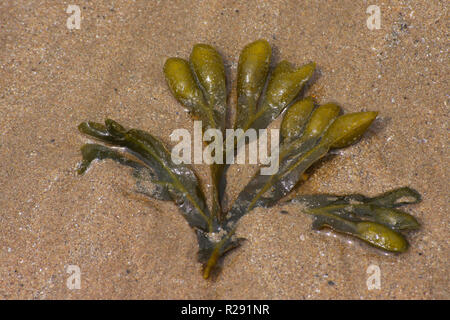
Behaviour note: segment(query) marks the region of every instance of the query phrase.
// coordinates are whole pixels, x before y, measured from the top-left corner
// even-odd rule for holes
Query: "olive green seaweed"
[[[371,198],[358,194],[341,196],[321,194],[317,195],[299,195],[288,201],[291,203],[297,203],[307,207],[303,212],[313,216],[313,229],[320,229],[327,226],[337,231],[353,235],[367,242],[376,247],[393,252],[403,252],[408,248],[408,243],[402,234],[397,231],[402,230],[412,230],[417,229],[421,226],[416,219],[411,215],[396,208],[411,203],[416,203],[421,200],[420,196],[415,190],[405,187],[390,191],[379,196]],[[410,201],[397,203],[398,200],[405,199],[407,196]]]
[[[196,234],[199,248],[198,259],[203,265],[203,278],[209,278],[221,258],[229,251],[239,246],[243,239],[235,237],[238,220],[257,207],[268,208],[278,204],[298,204],[301,212],[312,216],[312,229],[321,229],[325,227],[358,238],[374,247],[390,252],[405,252],[409,246],[406,237],[401,232],[420,228],[419,222],[407,212],[400,210],[402,206],[420,202],[421,198],[418,192],[408,187],[398,188],[374,197],[368,197],[360,194],[340,195],[323,194],[309,195],[296,195],[288,200],[282,200],[304,180],[308,169],[334,149],[347,147],[359,141],[375,119],[378,113],[373,111],[342,114],[342,110],[335,102],[317,105],[312,97],[300,98],[302,91],[315,72],[315,63],[311,62],[296,68],[286,61],[281,61],[270,71],[272,50],[267,40],[257,40],[244,47],[239,58],[237,80],[237,101],[235,123],[231,127],[238,129],[265,129],[284,112],[280,128],[281,136],[278,152],[279,168],[275,174],[263,175],[260,169],[238,195],[226,213],[223,204],[228,164],[211,164],[212,206],[208,207],[204,191],[194,171],[189,165],[174,163],[170,152],[159,139],[147,132],[137,129],[126,129],[115,121],[107,119],[104,124],[93,122],[83,122],[78,127],[81,132],[104,144],[85,144],[81,149],[83,159],[78,168],[78,173],[83,175],[94,161],[109,159],[131,168],[136,181],[136,191],[149,197],[160,200],[173,201]],[[225,69],[221,56],[215,48],[206,44],[195,44],[188,60],[173,57],[166,60],[163,70],[169,88],[174,97],[190,112],[194,119],[203,120],[203,129],[213,128],[225,133],[228,108]],[[242,134],[230,143],[224,142],[222,160],[228,152],[235,153]]]

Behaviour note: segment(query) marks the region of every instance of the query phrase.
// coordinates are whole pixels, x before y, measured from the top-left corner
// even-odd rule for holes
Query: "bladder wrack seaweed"
[[[332,103],[316,106],[311,96],[299,100],[299,93],[314,73],[315,63],[309,63],[296,68],[286,61],[280,61],[270,73],[271,48],[267,41],[259,40],[246,45],[239,58],[237,85],[237,101],[235,129],[264,129],[285,110],[280,129],[279,170],[271,175],[255,174],[248,184],[240,193],[228,212],[223,212],[222,206],[228,166],[224,162],[211,164],[213,200],[210,209],[199,181],[191,167],[183,163],[175,164],[170,153],[161,141],[149,133],[136,129],[127,129],[109,118],[105,123],[86,122],[79,124],[79,130],[107,145],[87,144],[82,147],[83,160],[77,171],[83,174],[94,159],[112,159],[122,164],[133,168],[139,191],[152,198],[174,201],[184,217],[196,233],[199,247],[198,259],[204,266],[203,277],[207,279],[220,258],[228,251],[239,246],[242,239],[236,237],[235,232],[239,219],[256,207],[272,207],[294,189],[303,178],[306,170],[333,149],[344,148],[358,141],[377,116],[377,112],[362,112],[343,114],[340,107]],[[414,217],[397,208],[421,201],[420,195],[412,189],[404,187],[370,198],[357,194],[338,196],[321,194],[296,196],[288,202],[302,204],[302,212],[312,215],[314,230],[326,227],[354,236],[380,249],[392,252],[404,252],[408,246],[407,240],[399,231],[418,228],[419,224]],[[225,71],[221,56],[211,45],[199,44],[194,46],[189,61],[178,58],[169,58],[164,65],[164,74],[172,94],[195,118],[202,121],[205,129],[217,129],[224,132],[226,128],[227,98]],[[235,143],[224,145],[224,158],[226,152],[234,152],[242,135],[236,137]],[[152,188],[142,187],[151,181]]]

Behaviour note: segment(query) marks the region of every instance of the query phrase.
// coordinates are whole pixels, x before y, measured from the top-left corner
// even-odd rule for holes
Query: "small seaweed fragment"
[[[176,202],[189,224],[193,227],[208,232],[212,232],[217,226],[217,222],[207,207],[205,198],[201,189],[197,178],[192,170],[188,167],[182,164],[176,165],[172,162],[170,153],[159,140],[150,134],[140,130],[136,129],[125,130],[119,123],[109,119],[105,121],[105,126],[99,123],[85,122],[79,125],[79,130],[84,133],[116,147],[123,147],[125,152],[134,156],[141,161],[150,172],[151,182],[160,187],[158,194],[158,198],[167,198],[166,194],[169,194],[172,200]],[[101,159],[110,158],[119,162],[129,164],[133,164],[130,162],[125,162],[124,157],[119,157],[117,152],[105,146],[92,148],[90,144],[82,147],[82,151],[93,149],[92,152],[83,152],[83,160],[80,171],[83,172],[85,167],[95,159]]]
[[[111,159],[121,164],[132,168],[139,192],[156,199],[173,201],[196,234],[199,248],[198,259],[204,266],[203,277],[208,278],[222,256],[231,249],[238,247],[243,239],[237,238],[235,234],[239,219],[256,207],[271,207],[278,203],[304,180],[305,171],[332,149],[347,147],[357,142],[377,116],[377,112],[361,112],[342,114],[341,108],[333,102],[317,106],[311,97],[301,98],[300,93],[314,72],[315,63],[311,62],[297,68],[283,60],[270,70],[272,48],[266,40],[258,40],[245,46],[239,58],[237,81],[237,99],[235,129],[241,129],[231,142],[226,140],[220,151],[223,162],[211,164],[212,190],[212,209],[208,208],[205,195],[195,173],[189,165],[174,163],[171,154],[160,140],[149,133],[136,129],[126,129],[115,121],[107,119],[104,124],[93,122],[83,122],[78,126],[81,132],[105,144],[86,144],[81,148],[83,159],[78,169],[79,174],[84,174],[94,160]],[[402,205],[417,203],[422,199],[415,190],[405,187],[371,198],[358,194],[339,196],[322,194],[297,196],[287,202],[300,204],[305,208],[302,212],[313,216],[313,228],[318,229],[328,226],[338,232],[350,234],[384,250],[402,252],[407,249],[408,243],[400,231],[419,228],[419,224],[415,218],[399,209]],[[226,131],[227,95],[225,71],[221,56],[212,46],[205,44],[196,44],[188,61],[180,58],[168,58],[163,68],[168,87],[175,98],[192,114],[193,118],[203,120],[203,129],[218,129],[222,134]],[[222,202],[226,185],[226,173],[228,166],[224,162],[229,153],[235,154],[248,129],[264,129],[285,111],[280,128],[281,136],[278,152],[279,170],[272,175],[262,175],[260,170],[240,193],[228,212],[223,212]]]
[[[158,200],[173,200],[189,224],[196,232],[199,246],[198,260],[206,265],[209,259],[215,256],[219,257],[232,248],[237,247],[242,239],[235,238],[232,233],[223,239],[224,231],[217,218],[207,207],[206,200],[196,176],[192,169],[183,164],[176,164],[172,161],[170,153],[159,139],[146,132],[136,129],[127,130],[115,121],[107,119],[104,125],[93,122],[83,122],[78,127],[81,132],[99,140],[113,147],[121,147],[121,151],[106,146],[95,144],[87,144],[81,147],[83,158],[78,170],[80,174],[84,173],[91,163],[95,160],[111,159],[120,163],[134,168],[138,185],[149,180],[155,187],[149,192],[140,192]]]
[[[164,73],[169,87],[174,97],[191,112],[194,118],[202,120],[206,124],[202,129],[219,129],[224,135],[226,115],[226,100],[227,96],[225,71],[221,56],[212,46],[205,44],[196,44],[193,48],[189,61],[179,58],[170,58],[165,62],[164,69]],[[220,219],[222,212],[219,198],[219,194],[216,190],[218,186],[223,169],[223,164],[215,164],[211,165],[213,204],[212,213]]]
[[[231,143],[227,141],[224,147],[227,154],[234,153],[238,145],[245,136],[246,129],[264,129],[284,111],[286,107],[296,99],[302,89],[314,73],[315,67],[315,62],[308,63],[298,68],[293,68],[291,64],[284,60],[277,64],[269,77],[269,69],[272,51],[269,44],[266,40],[258,40],[247,45],[243,50],[239,58],[237,86],[237,106],[235,128],[242,129],[241,134],[236,136],[236,139]],[[226,171],[229,166],[225,166],[223,170],[220,182],[219,195],[219,200],[222,202],[226,184]],[[265,93],[262,90],[266,87]]]
[[[313,221],[312,228],[316,230],[329,227],[336,231],[349,234],[361,239],[376,247],[387,251],[396,252],[404,252],[408,246],[408,242],[399,231],[402,230],[412,230],[417,229],[421,226],[412,215],[395,208],[408,204],[421,202],[421,198],[417,191],[410,188],[405,187],[396,189],[373,198],[366,197],[360,194],[340,196],[322,194],[316,195],[305,195],[297,196],[288,202],[302,204],[307,207],[302,211],[313,216]]]
[[[266,128],[297,96],[303,87],[312,76],[315,69],[315,63],[309,63],[297,68],[293,68],[291,64],[284,60],[277,64],[270,77],[268,77],[271,54],[271,48],[267,41],[263,40],[257,40],[244,48],[239,58],[237,92],[238,95],[236,128],[242,128],[244,131],[250,128],[259,129]],[[267,88],[262,95],[267,79],[268,79]],[[262,102],[258,103],[262,98]]]
[[[306,170],[314,163],[326,155],[331,148],[338,142],[344,147],[360,137],[365,130],[360,128],[367,128],[376,116],[375,112],[356,113],[339,116],[340,108],[334,104],[321,105],[311,112],[313,103],[310,97],[293,105],[295,112],[288,112],[284,118],[281,126],[282,138],[279,155],[279,171],[272,175],[263,175],[258,172],[239,195],[228,215],[234,222],[256,206],[268,207],[275,204],[295,187]],[[305,122],[301,117],[308,119],[304,129],[299,131],[297,127],[290,127],[291,117],[301,122]],[[345,143],[341,142],[346,139]]]

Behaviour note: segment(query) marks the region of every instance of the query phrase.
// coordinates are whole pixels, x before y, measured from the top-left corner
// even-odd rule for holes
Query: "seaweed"
[[[416,219],[411,215],[396,208],[409,204],[421,202],[421,196],[414,190],[407,187],[402,187],[372,198],[359,194],[340,196],[323,194],[313,195],[305,195],[297,196],[287,202],[301,204],[305,207],[303,212],[313,216],[312,228],[318,230],[325,227],[329,227],[336,231],[352,235],[368,243],[373,246],[389,251],[396,252],[404,252],[408,247],[408,243],[399,230],[413,230],[417,229],[421,226]]]
[[[171,157],[171,153],[159,139],[147,132],[137,129],[126,129],[115,121],[107,119],[104,124],[93,122],[83,122],[78,126],[81,132],[98,140],[104,144],[86,144],[81,148],[83,159],[77,171],[82,175],[94,160],[111,159],[121,164],[132,168],[139,192],[158,200],[173,201],[196,234],[199,248],[198,259],[203,265],[203,277],[208,279],[220,259],[228,251],[239,246],[244,239],[236,237],[237,221],[256,207],[268,208],[278,204],[301,204],[302,212],[313,216],[312,229],[320,229],[325,227],[354,236],[382,250],[393,252],[404,252],[408,247],[408,241],[399,231],[419,228],[419,222],[412,216],[398,208],[402,206],[419,202],[421,198],[418,192],[405,186],[372,198],[357,194],[338,196],[325,194],[309,195],[298,195],[289,200],[282,200],[305,179],[305,171],[335,148],[345,148],[359,141],[379,113],[371,111],[342,114],[341,108],[333,102],[317,106],[312,97],[300,98],[301,92],[314,73],[316,63],[310,62],[296,69],[288,61],[280,61],[271,72],[271,47],[266,40],[258,40],[244,47],[239,59],[237,81],[237,102],[234,129],[242,129],[238,135],[226,140],[221,149],[221,162],[211,164],[212,196],[212,207],[208,207],[206,197],[199,180],[194,171],[188,164],[175,162]],[[198,119],[207,125],[203,129],[217,129],[223,134],[227,128],[226,119],[228,109],[225,70],[220,54],[211,46],[206,44],[196,44],[188,61],[180,58],[168,58],[163,69],[166,80],[172,94],[190,113],[194,119]],[[264,175],[262,166],[238,196],[227,212],[223,209],[227,170],[229,166],[225,160],[229,154],[235,155],[240,144],[247,143],[244,132],[248,129],[265,129],[284,112],[280,130],[280,148],[271,150],[278,156],[278,172]]]

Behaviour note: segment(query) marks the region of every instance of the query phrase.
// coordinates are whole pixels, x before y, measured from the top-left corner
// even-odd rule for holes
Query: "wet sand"
[[[449,299],[448,138],[449,71],[447,8],[444,1],[386,1],[381,4],[381,30],[369,30],[366,25],[368,1],[304,1],[289,1],[116,1],[77,1],[82,15],[80,30],[66,28],[68,2],[42,1],[1,1],[0,8],[0,152],[2,161],[0,175],[0,299],[392,299]],[[411,186],[422,194],[424,202],[407,208],[423,224],[422,230],[409,234],[411,248],[402,255],[385,255],[355,240],[329,232],[315,232],[310,229],[310,219],[293,206],[257,209],[241,220],[238,234],[249,240],[223,260],[223,271],[212,281],[202,280],[200,264],[196,260],[196,238],[173,204],[136,196],[130,171],[110,161],[96,164],[83,176],[76,176],[75,169],[80,157],[79,146],[88,141],[76,128],[80,122],[90,120],[100,122],[109,117],[127,126],[145,129],[170,144],[169,134],[176,128],[193,129],[192,120],[170,94],[162,74],[163,62],[170,56],[188,57],[193,44],[201,42],[212,44],[220,51],[226,64],[230,87],[234,87],[239,52],[248,43],[259,38],[266,38],[274,48],[274,61],[286,59],[297,65],[314,60],[318,67],[317,77],[307,93],[316,96],[319,102],[335,101],[346,111],[378,110],[379,117],[361,142],[324,161],[313,171],[309,180],[298,188],[297,193],[362,193],[370,196],[401,186]],[[233,199],[252,174],[250,168],[235,166],[230,172],[229,198]],[[81,271],[81,290],[71,290],[66,286],[68,265],[78,265]],[[369,291],[366,283],[370,264],[380,267],[381,288]],[[208,171],[205,166],[195,166],[205,183]],[[230,92],[230,102],[235,103],[234,91]]]

